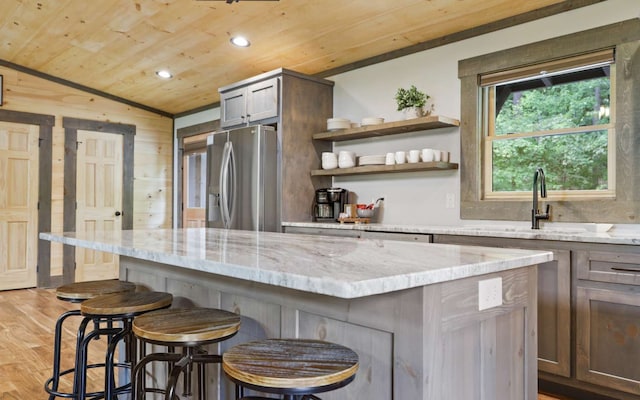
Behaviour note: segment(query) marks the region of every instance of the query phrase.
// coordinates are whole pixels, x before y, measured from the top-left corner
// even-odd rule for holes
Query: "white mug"
[[[322,168],[325,169],[333,169],[337,167],[338,165],[338,161],[337,156],[335,153],[329,152],[323,152],[322,155]]]
[[[355,152],[349,151],[340,151],[338,157],[338,167],[341,168],[350,168],[355,166],[356,156]]]
[[[408,154],[407,159],[409,163],[418,163],[420,160],[420,151],[418,150],[410,150]]]
[[[426,149],[422,149],[422,161],[425,162],[430,162],[434,161],[434,151],[433,149],[425,148]]]
[[[441,161],[443,162],[447,162],[448,164],[450,157],[450,153],[447,151],[440,151],[441,157]]]
[[[433,150],[433,152],[434,156],[433,161],[438,162],[442,161],[441,160],[441,151],[437,150]]]
[[[397,164],[401,164],[405,163],[406,159],[406,152],[404,151],[396,151],[395,154],[395,160]]]
[[[394,165],[395,163],[395,154],[391,152],[390,152],[386,154],[385,163],[385,165]]]

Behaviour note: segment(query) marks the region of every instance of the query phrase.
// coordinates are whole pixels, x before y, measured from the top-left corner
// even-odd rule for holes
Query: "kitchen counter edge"
[[[487,226],[481,225],[451,226],[425,225],[379,224],[375,223],[369,224],[306,222],[282,222],[283,227],[347,230],[353,230],[377,232],[416,234],[431,234],[465,236],[488,237],[560,241],[591,243],[632,245],[640,245],[640,230],[623,229],[606,232],[594,232],[579,228],[557,228],[533,230],[523,226],[509,226],[505,225]]]

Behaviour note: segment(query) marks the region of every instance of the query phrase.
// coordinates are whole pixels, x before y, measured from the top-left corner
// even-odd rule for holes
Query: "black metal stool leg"
[[[129,325],[125,322],[122,329],[112,336],[110,341],[108,347],[105,359],[105,400],[117,399],[115,391],[115,360],[114,362],[116,348],[120,341],[124,340],[130,332],[126,330]]]
[[[206,364],[200,363],[197,364],[198,374],[198,390],[199,400],[207,400],[206,379],[206,374],[205,372]]]
[[[44,386],[46,391],[50,393],[49,400],[54,400],[56,396],[54,393],[57,392],[61,375],[60,364],[62,333],[62,327],[65,320],[72,316],[80,316],[81,314],[79,310],[72,310],[61,314],[57,320],[54,333],[54,343],[53,366],[52,378],[46,382]],[[51,384],[51,388],[49,390],[49,384]]]
[[[176,389],[177,381],[180,375],[187,366],[191,364],[191,358],[189,355],[185,355],[176,363],[174,367],[171,371],[165,395],[165,400],[171,400],[174,398]]]
[[[192,379],[192,363],[190,362],[184,367],[183,378],[183,396],[192,396],[192,389],[191,385]],[[188,347],[183,349],[183,355],[191,357],[192,355],[192,349]]]

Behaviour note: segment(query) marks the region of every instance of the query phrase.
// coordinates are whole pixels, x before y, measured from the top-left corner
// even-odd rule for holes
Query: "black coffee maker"
[[[344,205],[348,203],[348,192],[346,189],[336,188],[325,188],[316,190],[315,197],[315,202],[313,212],[315,221],[337,221],[341,212],[344,210]]]

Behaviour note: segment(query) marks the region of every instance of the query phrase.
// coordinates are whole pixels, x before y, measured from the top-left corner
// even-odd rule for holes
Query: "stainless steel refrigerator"
[[[207,139],[207,186],[208,190],[207,203],[207,227],[245,230],[280,231],[280,219],[277,134],[273,127],[257,125],[244,128],[213,133]]]

